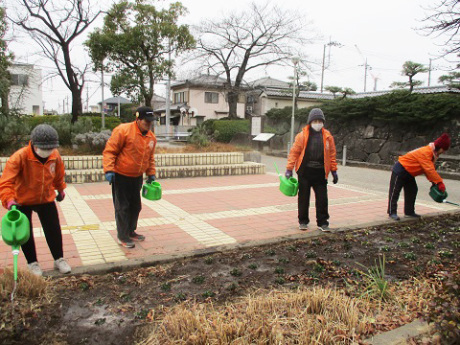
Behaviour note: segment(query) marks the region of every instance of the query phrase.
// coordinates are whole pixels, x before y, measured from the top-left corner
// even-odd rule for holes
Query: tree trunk
[[[1,99],[1,103],[0,112],[7,116],[9,108],[8,101],[8,93],[3,92],[3,89],[0,96]]]
[[[228,94],[229,113],[229,118],[234,119],[238,118],[237,113],[238,93],[234,91],[229,91]]]
[[[72,90],[71,89],[72,95],[72,116],[71,123],[73,124],[78,121],[78,117],[82,114],[82,102],[81,97],[82,89],[78,88],[78,86],[74,86]]]

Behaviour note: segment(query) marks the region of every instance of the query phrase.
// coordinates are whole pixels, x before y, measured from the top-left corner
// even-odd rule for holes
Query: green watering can
[[[19,252],[19,247],[24,244],[29,240],[30,234],[30,224],[28,218],[13,205],[10,211],[7,212],[3,217],[1,223],[1,228],[2,238],[4,242],[8,245],[12,246],[14,258],[14,280],[17,281],[17,263]]]
[[[287,178],[279,172],[277,165],[274,163],[275,168],[278,174],[280,181],[280,186],[279,188],[282,193],[287,196],[296,196],[298,192],[298,180],[293,177]]]
[[[446,203],[458,206],[460,206],[460,204],[459,204],[452,202],[446,200],[448,194],[446,191],[444,192],[439,191],[438,186],[436,185],[432,185],[432,186],[429,193],[430,197],[435,201],[439,203]]]
[[[161,185],[158,181],[154,181],[149,184],[145,183],[142,188],[142,196],[147,199],[152,201],[161,199],[162,195],[162,190]]]

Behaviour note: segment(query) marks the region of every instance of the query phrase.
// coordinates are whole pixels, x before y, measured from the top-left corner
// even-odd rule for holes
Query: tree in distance
[[[157,9],[146,0],[138,0],[134,2],[122,1],[113,5],[104,18],[104,24],[102,29],[96,29],[85,43],[88,49],[96,70],[102,70],[115,73],[112,77],[110,89],[115,96],[125,92],[134,102],[142,102],[151,107],[155,83],[172,73],[173,60],[168,59],[171,53],[178,54],[194,47],[195,41],[189,30],[188,25],[178,25],[179,18],[187,12],[180,2],[170,4],[169,9]]]
[[[72,0],[60,1],[38,0],[18,0],[19,6],[16,13],[12,16],[7,16],[11,21],[23,29],[40,47],[46,58],[53,62],[56,67],[56,72],[52,76],[60,76],[72,95],[72,115],[71,122],[74,123],[78,120],[78,116],[82,114],[82,103],[81,96],[85,81],[84,77],[86,72],[89,68],[89,63],[82,68],[77,66],[72,58],[72,49],[75,45],[75,40],[79,36],[91,25],[101,12],[97,11],[93,14],[94,2],[92,5],[90,0]]]

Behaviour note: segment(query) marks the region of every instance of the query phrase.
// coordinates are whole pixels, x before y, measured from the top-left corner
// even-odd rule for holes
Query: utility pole
[[[326,46],[332,47],[331,46],[341,47],[343,46],[339,43],[334,41],[330,41],[329,43],[325,44],[324,43],[323,50],[322,66],[321,81],[320,92],[323,93],[323,89],[324,73],[326,68],[330,66],[325,67]],[[330,62],[330,47],[329,50],[329,60],[328,65]]]
[[[165,139],[169,142],[170,122],[170,112],[171,104],[170,99],[171,79],[171,75],[169,72],[168,75],[166,87],[166,112],[165,117],[166,117],[165,121],[166,121],[165,125],[166,133]],[[171,51],[170,40],[168,40],[168,50],[169,50],[168,55],[169,63],[171,60]],[[182,118],[182,113],[181,116]]]
[[[428,75],[428,85],[429,87],[431,83],[431,79],[432,63],[432,58],[429,58],[429,62]]]
[[[367,75],[368,64],[367,63],[367,57],[365,60],[365,66],[364,81],[364,92],[366,92]]]
[[[356,48],[363,59],[364,61],[365,72],[364,73],[364,92],[366,92],[367,75],[367,71],[370,67],[367,62],[367,57],[364,57],[364,56],[357,45],[355,43],[355,48]]]
[[[104,97],[104,77],[103,68],[101,68],[101,98],[102,96],[101,105],[101,130],[105,129],[105,120]]]
[[[297,77],[297,64],[299,63],[300,59],[297,57],[292,57],[292,61],[294,66],[294,79],[292,92],[293,92],[292,108],[291,121],[291,127],[290,140],[289,147],[287,151],[289,154],[289,150],[292,148],[294,140],[294,135],[295,115],[295,98],[296,94],[295,93],[295,89]]]
[[[324,78],[325,62],[326,45],[327,44],[324,44],[323,51],[322,66],[321,81],[320,92],[323,93],[323,82]]]

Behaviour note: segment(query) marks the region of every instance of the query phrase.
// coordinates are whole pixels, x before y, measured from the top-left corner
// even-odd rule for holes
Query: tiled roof
[[[412,93],[423,94],[448,93],[460,93],[460,89],[452,88],[447,87],[449,86],[441,85],[437,86],[421,87],[417,87],[413,89]],[[381,91],[376,91],[357,93],[356,94],[347,96],[349,98],[359,98],[372,97],[381,96],[392,92],[395,90],[383,90]]]
[[[322,99],[327,100],[335,98],[332,94],[328,93],[322,93],[307,91],[301,91],[299,95],[298,99]],[[292,89],[268,89],[264,90],[264,92],[267,96],[272,97],[283,97],[292,98]]]
[[[253,81],[248,83],[251,87],[258,88],[264,87],[281,88],[289,88],[289,83],[276,79],[269,77],[265,77]]]
[[[414,88],[413,93],[425,94],[446,93],[460,93],[460,89],[452,88],[442,85],[440,86],[422,87]],[[328,92],[326,93],[322,93],[307,91],[301,91],[299,95],[298,99],[309,99],[330,100],[334,99],[333,94]],[[266,88],[263,92],[269,97],[275,97],[292,98],[292,89],[288,88]],[[363,92],[350,95],[347,95],[347,98],[358,98],[375,97],[384,95],[392,92],[395,90],[383,90],[381,91],[377,91]],[[337,93],[336,98],[342,97],[340,93]]]

